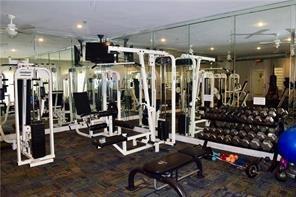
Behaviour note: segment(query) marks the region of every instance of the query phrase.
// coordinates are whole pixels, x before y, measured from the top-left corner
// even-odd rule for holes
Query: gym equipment
[[[154,178],[154,188],[157,190],[161,189],[167,186],[167,185],[171,187],[175,190],[178,195],[183,197],[187,196],[185,191],[179,183],[177,182],[191,175],[196,173],[199,178],[203,178],[203,173],[201,159],[212,153],[209,153],[207,149],[204,149],[199,146],[194,147],[187,147],[175,153],[172,153],[161,158],[147,163],[140,168],[136,168],[130,171],[128,179],[128,185],[127,189],[133,192],[136,188],[135,183],[135,178],[136,174],[140,173],[150,178]],[[193,162],[197,164],[197,169],[194,171],[179,178],[178,170],[183,167]],[[157,181],[164,183],[166,185],[160,186],[162,187],[157,187]]]
[[[53,121],[52,100],[52,81],[51,73],[48,69],[35,67],[32,67],[32,64],[19,64],[14,76],[15,86],[15,120],[16,130],[17,152],[17,157],[18,165],[30,164],[30,167],[36,166],[52,162],[55,158],[54,147]],[[49,112],[48,118],[49,126],[49,151],[46,151],[46,147],[45,134],[44,124],[39,116],[35,117],[30,115],[35,113],[34,108],[34,99],[31,103],[32,86],[32,82],[41,82],[44,81],[48,82],[48,90]],[[24,159],[25,156],[28,159]],[[30,120],[33,118],[33,121]],[[47,154],[45,153],[50,152]]]
[[[11,104],[11,100],[10,96],[7,92],[8,85],[5,83],[9,80],[7,78],[6,80],[4,73],[3,74],[0,70],[0,141],[3,141],[7,143],[12,144],[12,149],[15,150],[16,148],[16,134],[5,134],[2,128],[2,124],[3,126],[7,121],[8,116],[10,111]],[[7,98],[7,100],[5,103],[5,99]]]
[[[292,163],[296,163],[296,128],[294,127],[295,128],[290,128],[283,132],[280,136],[280,137],[278,141],[278,150],[280,155],[285,158],[288,162]]]
[[[191,75],[191,76],[184,77],[180,79],[181,83],[181,100],[183,101],[187,100],[187,103],[182,102],[182,111],[184,112],[186,111],[189,118],[189,135],[193,137],[199,132],[202,128],[195,126],[200,123],[204,123],[207,127],[207,121],[203,120],[196,120],[196,108],[199,94],[201,94],[201,105],[205,105],[205,101],[209,101],[211,106],[213,107],[214,98],[214,78],[213,74],[207,74],[203,75],[204,71],[200,71],[200,65],[202,61],[214,62],[216,60],[213,58],[193,55],[191,54],[183,54],[178,58],[176,58],[176,64],[178,65],[183,64],[181,65],[186,65],[185,69],[186,68]],[[185,82],[187,82],[187,88],[185,88]],[[190,82],[188,78],[192,78]],[[184,70],[181,71],[184,72]]]

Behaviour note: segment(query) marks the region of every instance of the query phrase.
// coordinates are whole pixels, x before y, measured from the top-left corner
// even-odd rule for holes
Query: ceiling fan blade
[[[263,33],[264,32],[269,31],[269,29],[261,29],[263,30],[259,30],[255,32],[251,33],[247,36],[244,38],[247,39],[255,35],[259,35]]]
[[[274,44],[274,42],[260,42],[259,44],[261,45]]]
[[[22,25],[17,27],[19,28],[17,29],[24,30],[29,30],[34,29],[36,28],[32,25]]]

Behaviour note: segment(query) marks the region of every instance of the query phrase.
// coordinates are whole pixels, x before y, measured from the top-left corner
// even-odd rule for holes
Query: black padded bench
[[[134,191],[136,188],[134,183],[135,175],[139,173],[143,174],[160,182],[167,184],[175,190],[179,196],[186,196],[186,192],[184,190],[181,185],[178,184],[178,170],[184,166],[188,165],[190,163],[195,162],[197,166],[197,174],[198,178],[203,177],[202,164],[200,159],[205,156],[206,156],[207,152],[201,147],[198,146],[194,147],[187,147],[175,153],[170,154],[163,157],[159,159],[144,164],[142,168],[136,168],[130,171],[128,181],[128,187],[127,187],[130,191]]]

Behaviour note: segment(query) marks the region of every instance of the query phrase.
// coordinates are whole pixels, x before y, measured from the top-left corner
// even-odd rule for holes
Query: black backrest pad
[[[91,110],[88,96],[87,92],[77,92],[73,93],[73,96],[76,109],[78,115],[86,115],[91,114]]]

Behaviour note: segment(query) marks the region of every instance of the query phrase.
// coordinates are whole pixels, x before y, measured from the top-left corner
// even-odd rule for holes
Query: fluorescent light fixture
[[[38,42],[44,42],[44,38],[40,37],[38,38]]]
[[[83,25],[79,23],[76,25],[76,28],[81,29],[83,28]]]
[[[261,50],[261,47],[259,46],[255,49],[260,50]]]
[[[16,52],[16,49],[13,48],[9,51],[13,52]]]
[[[162,42],[166,42],[166,39],[165,38],[161,38],[160,41]]]
[[[213,47],[211,47],[210,50],[213,51],[216,49]]]

